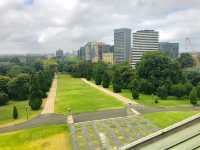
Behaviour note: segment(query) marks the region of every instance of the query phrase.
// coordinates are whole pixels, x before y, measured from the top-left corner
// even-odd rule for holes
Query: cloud
[[[66,51],[76,50],[87,42],[96,40],[113,44],[113,29],[123,27],[130,27],[134,31],[142,29],[155,29],[160,31],[160,41],[180,41],[181,51],[185,51],[185,37],[190,37],[195,49],[200,51],[200,45],[199,41],[200,37],[200,21],[199,17],[200,13],[200,0],[159,0],[110,0],[34,0],[1,0],[0,3],[0,53],[38,53],[53,52],[60,47]]]

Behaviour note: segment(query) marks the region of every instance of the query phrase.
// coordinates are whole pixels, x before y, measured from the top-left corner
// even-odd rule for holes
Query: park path
[[[83,78],[81,80],[93,87],[101,91],[102,91],[108,95],[109,95],[116,98],[117,99],[125,104],[129,104],[138,105],[138,103],[121,95],[117,93],[115,93],[111,91],[100,86],[98,86],[91,82]]]
[[[56,75],[52,83],[50,90],[48,94],[48,96],[45,103],[43,110],[41,113],[41,114],[45,114],[54,113],[54,108],[56,96],[57,86],[57,77]]]

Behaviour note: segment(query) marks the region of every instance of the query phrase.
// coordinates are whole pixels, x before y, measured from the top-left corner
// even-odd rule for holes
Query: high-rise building
[[[159,49],[159,32],[152,30],[141,30],[134,33],[133,34],[133,48],[132,48],[130,64],[134,67],[141,59],[144,53],[147,52],[158,51]]]
[[[81,47],[78,52],[78,55],[81,60],[85,60],[85,47]]]
[[[60,49],[56,51],[56,58],[60,58],[59,59],[64,57],[64,55],[63,50]]]
[[[174,43],[164,42],[160,42],[160,48],[159,46],[160,51],[164,53],[170,57],[170,58],[174,58],[173,59],[178,57],[179,53],[179,43]]]
[[[123,28],[119,29],[115,29],[114,32],[114,62],[118,64],[121,63],[128,61],[129,61],[129,56],[131,49],[131,29],[126,28]]]
[[[97,62],[102,61],[102,55],[104,47],[105,44],[101,42],[89,42],[85,45],[84,49],[85,55],[84,53],[85,57],[85,60],[88,61]]]

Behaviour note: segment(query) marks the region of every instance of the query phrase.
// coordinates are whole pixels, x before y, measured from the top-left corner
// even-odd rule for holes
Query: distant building
[[[85,47],[81,47],[78,52],[78,56],[81,60],[85,60]]]
[[[179,43],[174,43],[164,42],[160,42],[160,51],[166,54],[171,58],[173,58],[173,59],[178,57],[179,53]]]
[[[113,53],[109,52],[107,53],[103,53],[103,61],[104,63],[113,64],[114,62]]]
[[[123,28],[119,29],[115,29],[114,32],[114,62],[118,64],[121,63],[128,61],[129,61],[129,56],[131,49],[131,29],[126,28]]]
[[[84,47],[84,60],[88,61],[97,62],[102,61],[102,57],[104,56],[102,56],[105,46],[105,44],[101,42],[88,42]]]
[[[56,51],[56,58],[63,58],[64,56],[63,50],[60,49]]]
[[[158,51],[159,49],[159,32],[152,30],[141,30],[134,33],[133,34],[133,47],[131,53],[130,64],[134,67],[141,59],[144,53],[147,52]]]

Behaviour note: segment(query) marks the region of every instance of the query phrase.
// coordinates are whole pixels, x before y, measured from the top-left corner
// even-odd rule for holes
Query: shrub
[[[154,103],[156,104],[160,103],[159,102],[158,98],[155,98]]]
[[[102,84],[104,88],[108,88],[110,84],[110,77],[108,73],[106,71],[103,76],[102,83]]]
[[[194,87],[190,93],[189,97],[190,99],[190,103],[194,105],[198,104],[197,103],[198,98],[197,97],[197,92],[196,88],[195,89]]]
[[[133,99],[139,99],[139,92],[136,90],[133,89],[131,90]]]
[[[0,92],[0,106],[5,105],[8,103],[9,99],[7,94],[3,92]]]
[[[40,99],[31,99],[30,101],[29,99],[29,104],[32,110],[39,110],[42,104],[42,100]]]
[[[13,106],[13,119],[17,119],[18,117],[18,111],[16,106]]]
[[[160,87],[157,89],[157,96],[158,96],[162,99],[166,99],[168,95],[168,93],[167,89],[164,85]]]

